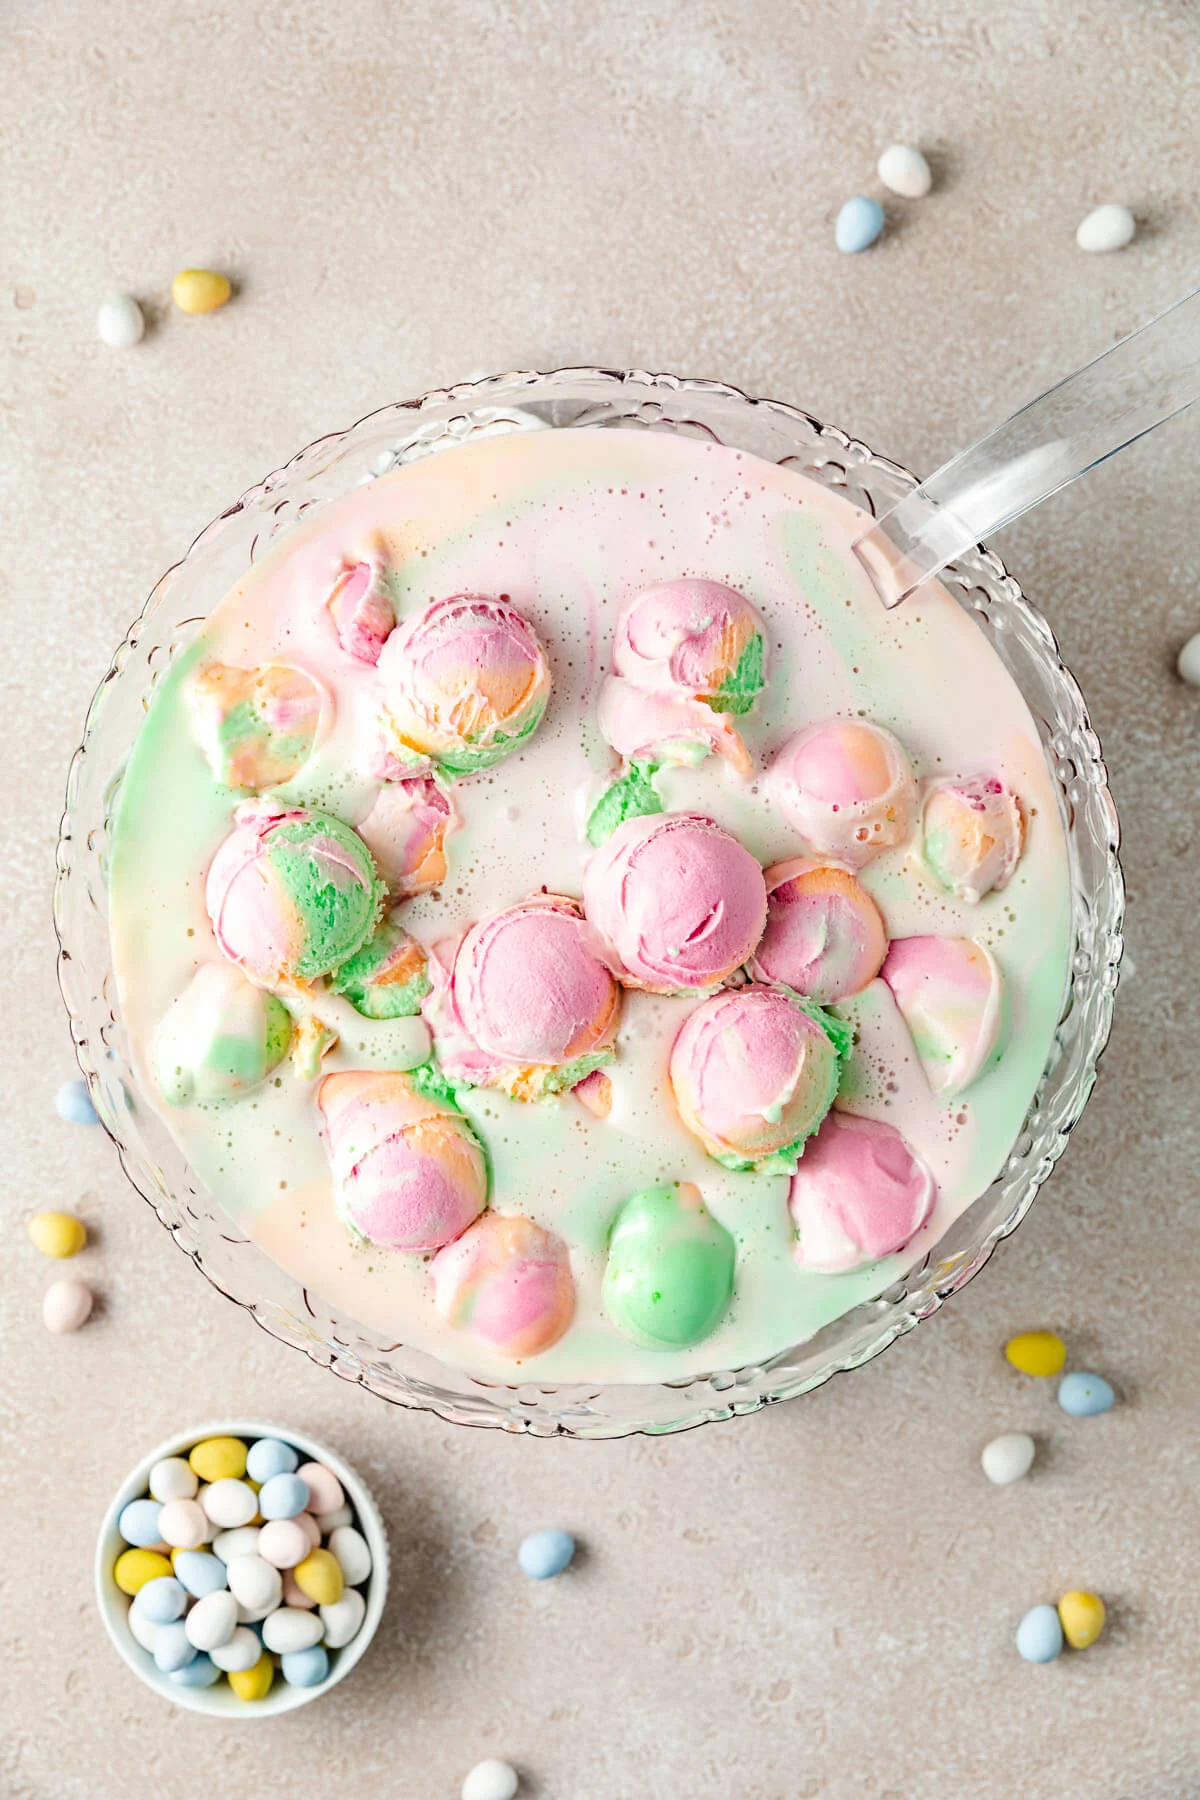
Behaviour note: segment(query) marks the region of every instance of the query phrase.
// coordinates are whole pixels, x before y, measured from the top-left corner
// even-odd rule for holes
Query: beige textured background
[[[1181,422],[1005,536],[1001,550],[1048,612],[1093,705],[1125,822],[1132,964],[1100,1086],[1073,1145],[1031,1218],[969,1291],[874,1366],[767,1415],[668,1441],[581,1446],[505,1440],[390,1411],[271,1342],[202,1282],[123,1183],[107,1140],[56,1121],[51,1095],[73,1065],[54,980],[48,897],[63,776],[87,700],[127,622],[162,569],[221,506],[307,440],[384,402],[477,370],[594,360],[711,375],[803,404],[922,470],[1192,285],[1200,268],[1200,27],[1185,0],[727,0],[228,0],[8,0],[0,9],[0,585],[9,630],[3,667],[5,834],[3,1379],[0,1383],[0,1792],[6,1800],[191,1800],[195,1795],[449,1797],[479,1756],[510,1756],[536,1800],[991,1800],[1189,1800],[1200,1792],[1197,1164],[1196,697],[1172,677],[1174,650],[1200,623],[1196,560],[1200,417]],[[282,1722],[227,1729],[171,1711],[135,1683],[108,1649],[89,1598],[92,1535],[126,1465],[171,1428],[234,1410],[263,1410],[330,1437],[374,1482],[395,1539],[396,1594],[377,1647],[337,1695]],[[94,1232],[82,1266],[104,1298],[100,1316],[75,1339],[50,1340],[37,1310],[50,1272],[25,1242],[22,1217],[44,1203],[78,1205]],[[1119,1384],[1125,1403],[1105,1420],[1073,1423],[999,1360],[1009,1330],[1048,1323]],[[831,220],[897,137],[933,152],[939,187],[926,204],[891,203],[888,240],[857,260],[836,255]],[[1113,1627],[1097,1649],[1042,1670],[1018,1662],[1011,1635],[1025,1607],[1077,1584],[1108,1596]],[[514,1570],[519,1535],[542,1522],[570,1525],[588,1548],[571,1578],[537,1589]],[[223,315],[190,321],[167,311],[169,277],[188,262],[230,269],[242,291]],[[1129,201],[1146,223],[1131,251],[1087,259],[1072,244],[1081,213],[1108,197]],[[983,1441],[1016,1426],[1041,1434],[1038,1472],[1014,1491],[989,1490],[976,1465]],[[111,353],[94,340],[95,304],[115,286],[144,298],[155,328],[135,353]]]

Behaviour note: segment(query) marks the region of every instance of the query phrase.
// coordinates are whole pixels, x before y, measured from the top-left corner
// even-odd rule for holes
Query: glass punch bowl
[[[808,1340],[759,1365],[711,1372],[687,1382],[641,1385],[496,1385],[483,1383],[339,1315],[247,1241],[198,1181],[159,1118],[138,1094],[113,976],[107,916],[106,860],[109,829],[126,759],[159,679],[230,585],[311,510],[409,461],[500,431],[626,427],[700,435],[793,467],[879,515],[915,478],[846,435],[789,405],[752,398],[726,385],[637,371],[571,370],[498,375],[386,407],[339,434],[312,443],[215,520],[155,586],[93,699],[69,775],[54,894],[60,978],[80,1066],[129,1179],[203,1275],[272,1335],[384,1399],[458,1422],[544,1436],[604,1437],[680,1430],[799,1395],[877,1355],[966,1283],[1028,1210],[1087,1101],[1109,1029],[1120,953],[1123,900],[1116,819],[1099,747],[1079,687],[1061,662],[1050,628],[994,555],[981,547],[949,567],[943,579],[1012,672],[1034,716],[1056,784],[1069,846],[1075,943],[1070,985],[1048,1064],[1021,1132],[1000,1174],[918,1267]]]

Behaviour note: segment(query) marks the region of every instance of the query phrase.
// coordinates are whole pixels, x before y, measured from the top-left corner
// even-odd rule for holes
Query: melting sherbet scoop
[[[686,1182],[651,1188],[633,1196],[620,1211],[611,1232],[609,1254],[602,1290],[605,1310],[622,1334],[650,1348],[680,1348],[699,1342],[713,1331],[727,1308],[734,1284],[735,1250],[733,1238],[705,1207],[699,1188]]]
[[[928,1220],[937,1193],[932,1175],[895,1128],[884,1122],[833,1111],[807,1149],[792,1180],[788,1207],[798,1234],[794,1253],[801,1266],[829,1274],[844,1271],[902,1249]]]
[[[560,1238],[526,1218],[486,1212],[455,1242],[442,1249],[430,1264],[435,1309],[452,1324],[468,1330],[501,1355],[517,1360],[537,1354],[557,1342],[569,1327],[575,1311],[575,1289],[567,1248]]]

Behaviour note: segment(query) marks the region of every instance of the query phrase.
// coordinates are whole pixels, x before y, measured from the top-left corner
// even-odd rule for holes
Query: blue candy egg
[[[576,1542],[572,1535],[560,1529],[544,1529],[525,1536],[518,1549],[518,1565],[528,1577],[535,1580],[546,1580],[561,1574],[572,1561],[576,1550]]]
[[[224,1588],[227,1584],[226,1566],[217,1556],[205,1551],[188,1550],[175,1552],[174,1565],[177,1578],[187,1592],[196,1598],[202,1598],[208,1594]]]
[[[187,1606],[187,1595],[179,1580],[169,1576],[155,1578],[146,1583],[138,1590],[133,1603],[143,1617],[158,1625],[165,1625],[181,1618]]]
[[[1028,1662],[1038,1664],[1050,1663],[1062,1652],[1064,1640],[1061,1622],[1056,1607],[1042,1603],[1028,1612],[1021,1621],[1016,1634],[1016,1645],[1019,1655]]]
[[[60,1118],[68,1122],[84,1125],[95,1125],[99,1123],[99,1117],[92,1103],[86,1081],[80,1078],[65,1083],[58,1089],[55,1099],[55,1108]]]
[[[840,210],[835,224],[835,240],[839,251],[850,254],[862,252],[874,244],[882,233],[885,222],[884,210],[878,201],[864,196],[857,196],[846,201]]]
[[[184,1626],[180,1621],[159,1625],[155,1636],[153,1656],[157,1666],[163,1673],[172,1674],[181,1670],[193,1661],[197,1654],[195,1647],[188,1640]]]
[[[246,1460],[246,1475],[252,1480],[264,1485],[275,1475],[293,1473],[299,1466],[299,1454],[289,1445],[277,1439],[259,1439],[249,1447]]]
[[[193,1688],[208,1688],[220,1679],[221,1672],[206,1653],[196,1653],[192,1661],[170,1672],[170,1679],[178,1685]]]
[[[281,1658],[281,1671],[286,1682],[301,1688],[315,1687],[324,1681],[329,1671],[329,1656],[323,1645],[318,1644],[307,1649],[285,1653]]]
[[[258,1495],[258,1506],[263,1518],[268,1521],[294,1518],[308,1507],[310,1499],[310,1491],[307,1483],[297,1474],[283,1472],[273,1476],[264,1483]]]
[[[1064,1377],[1058,1388],[1057,1398],[1060,1407],[1070,1415],[1080,1417],[1106,1413],[1115,1403],[1114,1391],[1108,1382],[1094,1373],[1072,1372]]]
[[[143,1498],[129,1502],[123,1509],[118,1518],[118,1529],[122,1537],[128,1544],[143,1548],[149,1548],[160,1543],[161,1533],[159,1528],[160,1504],[156,1500]]]

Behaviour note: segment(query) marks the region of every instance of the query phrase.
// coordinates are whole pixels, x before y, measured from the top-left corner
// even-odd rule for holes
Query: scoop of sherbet
[[[359,1013],[374,1020],[414,1016],[431,988],[426,951],[400,926],[398,909],[381,922],[370,941],[340,966],[329,982],[335,991],[345,996]]]
[[[728,715],[689,695],[645,691],[620,676],[607,676],[602,684],[597,704],[597,724],[603,738],[625,762],[638,760],[689,766],[698,763],[711,752],[724,756],[735,770],[744,774],[751,768],[749,753]]]
[[[861,720],[831,719],[805,728],[791,738],[775,758],[768,777],[770,791],[782,815],[799,833],[807,849],[819,857],[831,857],[855,871],[881,851],[902,843],[910,833],[916,801],[916,782],[910,759],[899,741],[882,727]]]
[[[837,1092],[842,1062],[851,1044],[848,1028],[787,992],[758,985],[749,985],[714,995],[688,1017],[673,1043],[668,1070],[680,1117],[714,1159],[731,1168],[760,1167],[768,1161],[793,1165],[802,1145],[826,1116]]]
[[[949,1100],[980,1076],[998,1048],[1003,1014],[1001,976],[991,953],[973,940],[952,937],[916,936],[893,941],[880,972],[889,987],[907,1024],[932,1090]]]
[[[202,964],[184,990],[173,1002],[155,1033],[153,1048],[154,1073],[160,1090],[171,1105],[232,1100],[258,1086],[286,1055],[293,1025],[289,1014],[278,998],[253,985],[239,970],[225,963]]]
[[[433,763],[450,775],[468,774],[493,765],[528,740],[542,718],[550,691],[550,674],[544,651],[528,620],[506,600],[466,594],[435,601],[396,627],[381,651],[378,666],[386,697],[381,723],[387,749],[416,773]]]
[[[653,762],[635,761],[605,788],[588,813],[586,831],[587,839],[595,848],[605,842],[619,825],[632,818],[660,813],[665,809],[653,781],[658,766]]]
[[[886,1123],[833,1111],[806,1149],[791,1182],[788,1205],[798,1235],[794,1253],[801,1266],[830,1274],[846,1270],[902,1250],[927,1221],[933,1209],[937,1189],[932,1174],[894,1127]]]
[[[708,817],[680,813],[627,820],[589,860],[584,873],[584,911],[620,981],[661,993],[691,992],[716,987],[753,954],[766,919],[766,892],[761,867],[745,848]]]
[[[922,826],[922,855],[938,882],[965,903],[978,903],[987,893],[1002,889],[1012,876],[1022,852],[1024,830],[1019,799],[996,777],[982,777],[942,780],[931,785],[924,804]]]
[[[187,700],[196,736],[216,779],[228,787],[258,791],[290,780],[310,757],[323,723],[327,728],[333,702],[317,680],[302,669],[276,662],[248,670],[213,662],[198,670],[187,685]]]
[[[575,1288],[566,1245],[561,1239],[522,1216],[505,1216],[490,1211],[483,1214],[464,1234],[439,1252],[430,1265],[436,1311],[453,1325],[468,1330],[499,1355],[514,1359],[531,1358],[560,1340],[570,1325],[575,1310]]]
[[[372,562],[360,561],[348,565],[341,571],[326,602],[341,646],[348,655],[364,663],[377,664],[382,646],[394,628],[396,620],[392,600],[382,584],[380,567]]]
[[[718,582],[699,578],[678,578],[644,589],[621,611],[614,637],[614,665],[616,673],[647,692],[679,695],[702,700],[720,712],[740,714],[751,708],[764,683],[764,632],[756,610],[740,593]]]
[[[859,992],[877,975],[887,950],[887,934],[877,906],[862,884],[842,868],[794,858],[765,871],[768,899],[767,923],[750,968],[758,980],[781,983],[825,1006]]]
[[[732,1236],[707,1212],[699,1188],[687,1182],[653,1187],[634,1195],[621,1209],[612,1228],[602,1290],[604,1308],[615,1325],[626,1337],[648,1348],[671,1349],[697,1344],[714,1330],[728,1306],[733,1287],[735,1248]]]
[[[359,826],[359,833],[370,850],[390,891],[399,897],[406,897],[438,887],[447,875],[445,844],[446,835],[458,824],[458,816],[445,789],[430,775],[385,781],[368,813]]]
[[[261,985],[272,987],[288,980],[311,980],[331,972],[363,945],[375,926],[385,895],[368,851],[354,831],[330,815],[298,808],[287,809],[249,802],[237,810],[235,827],[219,848],[207,874],[206,903],[217,941],[224,954]]]
[[[333,1174],[337,1211],[353,1234],[383,1248],[426,1251],[439,1248],[461,1234],[486,1206],[488,1179],[484,1152],[468,1121],[447,1102],[405,1073],[362,1071],[325,1075],[317,1096]]]

